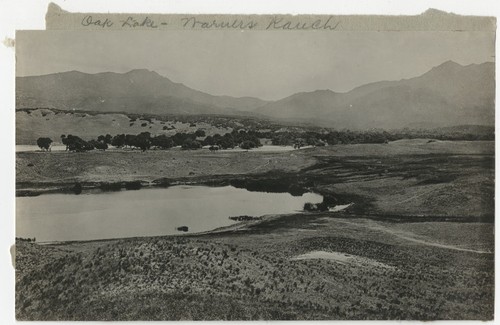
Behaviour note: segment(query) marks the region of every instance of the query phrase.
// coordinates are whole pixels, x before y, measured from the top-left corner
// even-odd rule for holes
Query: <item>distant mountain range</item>
[[[39,107],[65,109],[73,109],[106,112],[146,113],[157,114],[232,114],[239,111],[250,111],[264,105],[266,101],[249,97],[238,98],[226,96],[215,96],[192,89],[180,83],[175,83],[153,71],[138,69],[123,74],[109,72],[90,74],[74,71],[39,76],[21,77],[16,78],[16,108],[28,108]]]
[[[368,128],[439,127],[458,125],[494,125],[495,74],[494,63],[474,64],[463,66],[449,60],[418,77],[396,81],[382,81],[368,84],[344,93],[337,93],[330,90],[320,90],[295,94],[280,100],[272,102],[250,97],[237,98],[226,96],[215,96],[195,90],[148,70],[133,70],[127,73],[109,73],[88,74],[75,71],[40,76],[16,77],[16,108],[46,107],[50,108],[87,110],[91,111],[163,114],[211,114],[264,116],[272,119],[312,123],[322,126],[341,128],[364,129]]]
[[[419,77],[397,81],[385,81],[368,84],[354,89],[346,93],[338,93],[328,90],[321,90],[305,93],[299,93],[259,108],[258,112],[274,117],[280,117],[285,116],[296,119],[308,119],[324,124],[330,123],[336,127],[361,128],[373,127],[388,128],[396,128],[418,123],[422,126],[427,125],[431,127],[467,124],[477,124],[492,125],[494,121],[494,104],[495,92],[494,63],[464,66],[448,61],[436,67]]]

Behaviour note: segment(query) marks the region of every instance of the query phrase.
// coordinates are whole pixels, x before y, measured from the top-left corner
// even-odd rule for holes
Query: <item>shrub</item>
[[[125,183],[125,188],[128,190],[139,190],[142,186],[141,182],[139,181],[130,181]]]
[[[328,205],[325,203],[320,203],[316,204],[307,202],[307,203],[304,204],[304,210],[307,211],[328,211]]]
[[[103,191],[120,191],[122,187],[120,183],[101,183],[100,185],[100,189]]]
[[[79,194],[81,194],[82,190],[82,185],[79,183],[75,183],[72,189],[73,192],[78,195]]]

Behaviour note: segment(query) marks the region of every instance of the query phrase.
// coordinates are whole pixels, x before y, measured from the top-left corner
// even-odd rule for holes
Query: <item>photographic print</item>
[[[271,30],[249,30],[249,22],[212,21],[206,30],[105,30],[106,22],[90,17],[83,22],[97,24],[103,30],[73,30],[17,31],[16,41],[16,277],[15,311],[17,320],[450,320],[493,320],[494,311],[494,197],[495,31],[339,31],[340,22],[331,18],[305,26],[274,20]],[[187,17],[184,28],[205,27]]]

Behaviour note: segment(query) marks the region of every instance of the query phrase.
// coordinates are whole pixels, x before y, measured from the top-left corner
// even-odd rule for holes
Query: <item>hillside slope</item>
[[[182,84],[174,82],[152,71],[141,69],[128,72],[123,74],[110,72],[91,74],[73,71],[40,76],[20,77],[16,78],[16,108],[30,108],[41,107],[63,109],[73,109],[106,112],[115,112],[120,111],[132,113],[177,114],[224,114],[250,110],[266,104],[263,100],[249,97],[237,98],[226,96],[213,96],[190,88]]]
[[[338,93],[328,90],[321,90],[304,93],[299,93],[266,105],[258,110],[259,113],[276,118],[306,119],[322,125],[340,128],[397,128],[415,124],[441,127],[465,124],[494,125],[494,104],[495,92],[494,63],[464,66],[448,61],[436,67],[419,77],[397,81],[385,81],[368,84],[354,89],[346,93]]]

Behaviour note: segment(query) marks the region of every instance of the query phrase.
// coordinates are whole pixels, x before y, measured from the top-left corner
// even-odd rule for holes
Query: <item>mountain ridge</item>
[[[231,113],[230,108],[237,111],[247,110],[263,105],[266,101],[251,97],[214,96],[188,87],[181,83],[176,83],[154,71],[143,69],[134,69],[124,73],[104,72],[92,74],[74,70],[70,71],[38,76],[16,77],[16,108],[37,107],[49,107],[63,109],[74,109],[105,111],[127,111],[131,113],[139,113],[143,103],[147,108],[152,109],[151,113],[163,113],[165,108],[170,109],[175,113],[181,113],[186,110],[195,112]],[[128,105],[121,99],[134,97],[142,100],[133,101]],[[176,105],[184,102],[183,108],[169,106]],[[158,102],[158,98],[163,98],[165,103]],[[109,104],[104,103],[111,100]],[[85,98],[85,102],[80,101]]]
[[[374,82],[359,86],[345,92],[338,92],[328,89],[320,89],[308,92],[299,92],[275,101],[267,101],[253,97],[215,96],[172,81],[168,78],[148,69],[134,69],[124,73],[106,72],[92,74],[74,70],[39,76],[16,77],[16,108],[45,107],[99,111],[163,114],[215,114],[265,116],[276,120],[298,120],[323,126],[351,128],[397,128],[405,125],[430,123],[440,126],[463,124],[491,124],[494,119],[494,62],[464,65],[448,60],[417,77],[391,81],[389,80]]]
[[[420,76],[396,81],[379,81],[360,86],[344,93],[328,92],[310,92],[294,94],[277,101],[268,103],[257,112],[273,117],[285,116],[289,119],[305,119],[322,126],[329,126],[337,128],[347,128],[362,129],[374,127],[389,128],[396,128],[415,123],[432,123],[441,126],[464,124],[477,124],[490,125],[494,123],[494,104],[495,94],[494,63],[488,62],[463,66],[452,61],[448,61],[431,69]]]

